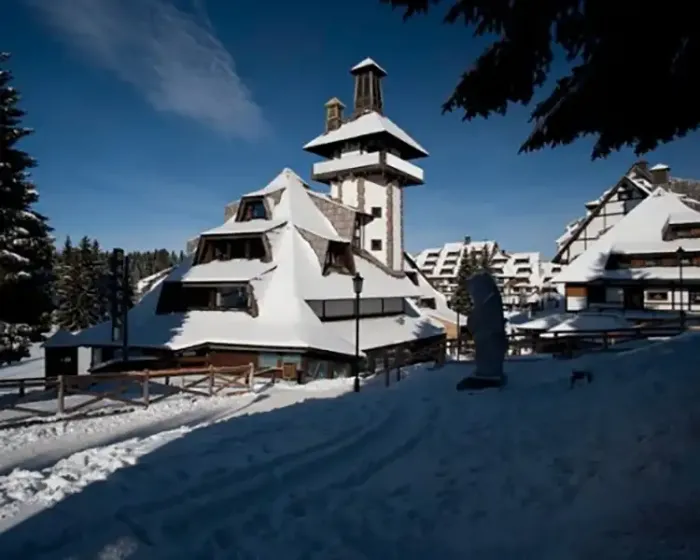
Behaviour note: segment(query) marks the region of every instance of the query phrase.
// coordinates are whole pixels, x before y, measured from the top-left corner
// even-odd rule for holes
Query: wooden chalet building
[[[652,310],[700,312],[700,214],[694,201],[660,187],[647,196],[621,219],[594,241],[552,281],[565,286],[566,311],[578,311],[590,309]]]
[[[656,189],[660,187],[666,191],[675,193],[700,202],[700,181],[672,177],[668,165],[660,164],[649,167],[646,161],[639,161],[632,166],[624,176],[613,186],[604,192],[600,198],[587,202],[585,215],[567,225],[565,233],[557,239],[557,252],[552,262],[562,265],[571,263],[582,254],[604,234],[619,222]]]
[[[355,80],[354,112],[348,119],[342,118],[342,106],[335,102],[326,107],[326,132],[305,146],[306,150],[330,159],[314,166],[313,177],[331,186],[329,195],[313,191],[296,173],[286,168],[264,188],[251,192],[226,207],[225,223],[202,233],[192,244],[189,258],[157,281],[128,314],[129,356],[149,357],[141,363],[150,369],[173,365],[183,356],[204,356],[214,366],[253,364],[258,368],[293,364],[312,377],[332,377],[349,373],[356,351],[356,321],[353,279],[358,273],[363,279],[359,308],[360,354],[371,361],[388,350],[416,349],[427,346],[439,348],[446,335],[443,325],[422,307],[419,277],[405,270],[403,242],[403,188],[423,183],[423,170],[406,160],[428,154],[419,144],[383,114],[381,80],[387,73],[369,58],[351,70]],[[93,347],[93,363],[98,367],[118,355],[122,342],[111,340],[110,322],[81,331],[67,342],[72,346]]]

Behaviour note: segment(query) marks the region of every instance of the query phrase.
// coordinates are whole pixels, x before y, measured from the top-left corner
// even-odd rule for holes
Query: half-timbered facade
[[[567,225],[564,234],[557,239],[557,252],[552,262],[564,265],[571,263],[591,246],[603,235],[618,223],[655,189],[660,187],[669,192],[674,192],[696,200],[700,200],[700,181],[675,178],[670,175],[670,169],[667,165],[659,164],[649,167],[646,161],[641,161],[634,164],[624,176],[613,186],[605,191],[601,197],[586,203],[586,214]]]
[[[591,308],[631,310],[700,311],[700,213],[692,200],[659,187],[641,201],[621,220],[605,232],[557,276],[552,280],[565,286],[566,307],[568,311],[578,311]]]

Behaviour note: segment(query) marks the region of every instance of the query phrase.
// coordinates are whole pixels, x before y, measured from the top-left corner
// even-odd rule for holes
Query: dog
[[[587,370],[573,370],[570,379],[570,388],[572,389],[577,381],[581,381],[585,379],[589,384],[593,381],[593,376],[591,372]]]

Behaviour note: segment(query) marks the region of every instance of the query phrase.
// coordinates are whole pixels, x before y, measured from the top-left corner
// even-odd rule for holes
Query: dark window
[[[668,291],[647,291],[647,300],[652,301],[668,301]]]
[[[248,292],[245,286],[238,286],[219,290],[217,297],[217,308],[222,310],[237,309],[247,309],[248,305]]]
[[[374,251],[378,251],[382,250],[382,240],[380,239],[372,239],[371,242],[371,250]]]
[[[157,314],[166,314],[180,311],[184,311],[184,297],[182,284],[178,282],[164,282],[162,286],[156,311]]]
[[[371,213],[373,217],[377,218],[381,218],[382,214],[382,208],[380,207],[376,207],[376,206],[371,208]]]
[[[258,199],[245,200],[241,202],[241,207],[239,215],[240,217],[239,221],[249,221],[255,219],[267,219],[267,212],[262,198]]]
[[[267,253],[264,241],[262,235],[247,237],[211,238],[204,239],[195,264],[203,264],[215,260],[248,259],[256,259],[263,260],[267,259]]]
[[[420,298],[419,303],[419,307],[425,308],[436,309],[436,303],[435,298]]]
[[[588,287],[588,304],[597,304],[606,303],[606,291],[604,286],[598,285],[592,285]]]
[[[700,303],[700,291],[690,291],[689,295],[689,299],[690,303],[695,304],[696,304]]]
[[[324,275],[332,271],[347,274],[354,274],[354,263],[352,259],[352,255],[349,244],[345,243],[330,241],[328,245],[324,267]]]

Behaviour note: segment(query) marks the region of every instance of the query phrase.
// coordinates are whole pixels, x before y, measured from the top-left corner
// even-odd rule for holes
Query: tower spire
[[[383,100],[381,79],[387,75],[386,71],[371,58],[366,58],[352,68],[350,73],[355,77],[354,100],[354,112],[355,116],[368,112],[374,111],[383,115]]]

